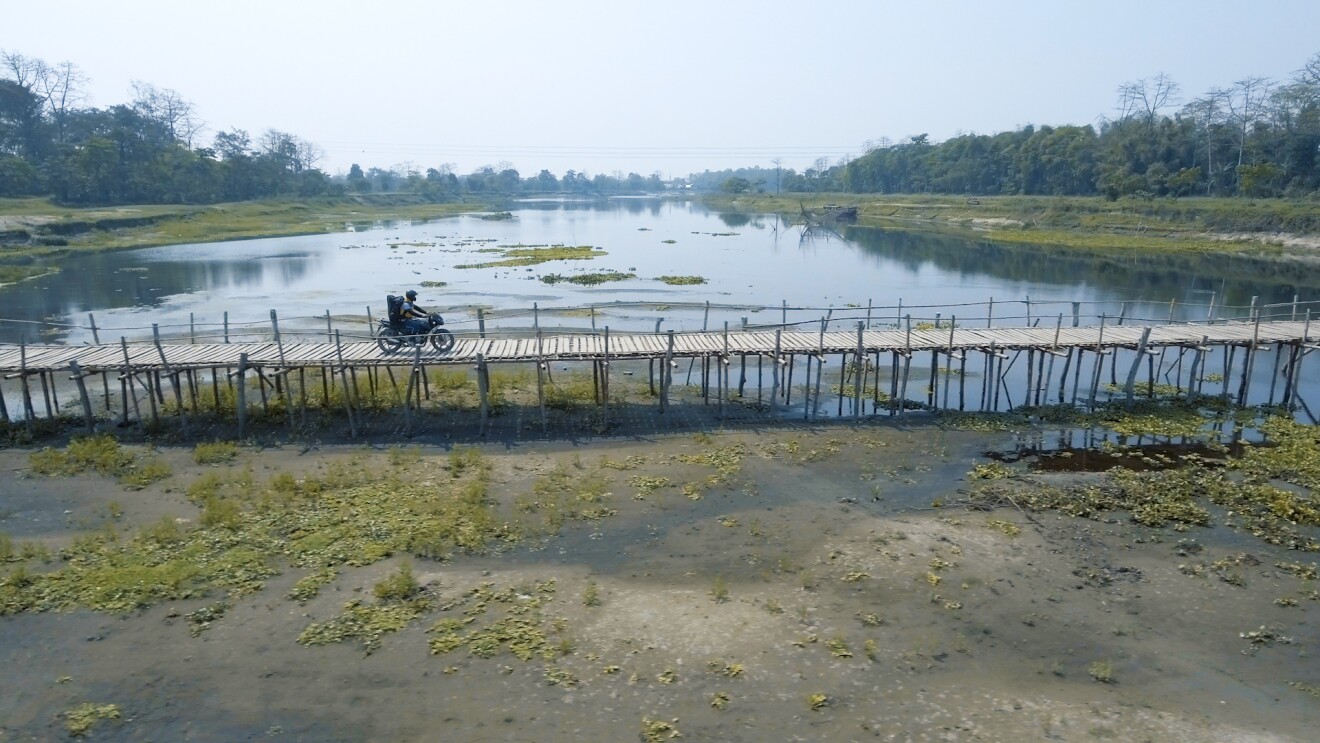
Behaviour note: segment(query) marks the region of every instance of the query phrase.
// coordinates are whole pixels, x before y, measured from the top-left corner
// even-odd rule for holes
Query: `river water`
[[[956,315],[961,325],[1054,323],[1061,312],[1070,325],[1075,308],[1083,324],[1098,322],[1099,316],[1181,320],[1244,316],[1253,302],[1282,304],[1271,313],[1290,313],[1297,297],[1299,313],[1320,296],[1320,277],[1312,270],[1285,269],[1232,257],[1154,258],[1125,254],[1091,255],[1039,246],[1009,246],[951,236],[847,226],[832,231],[802,228],[773,215],[732,215],[712,212],[693,202],[652,199],[618,199],[602,202],[550,200],[520,202],[511,219],[493,220],[471,215],[428,221],[347,225],[342,233],[183,245],[66,258],[59,274],[0,288],[0,341],[89,343],[93,316],[101,342],[150,337],[153,322],[167,335],[220,333],[227,315],[234,337],[244,330],[269,331],[271,310],[276,310],[282,329],[324,329],[326,312],[344,332],[367,332],[366,313],[381,314],[385,295],[418,287],[423,307],[442,310],[454,331],[473,331],[479,306],[493,326],[590,327],[589,311],[568,309],[596,305],[596,324],[626,330],[687,330],[749,324],[811,323],[829,315],[833,327],[851,327],[859,320],[892,325],[904,314],[917,322]],[[604,254],[590,261],[558,261],[527,267],[458,269],[454,266],[497,260],[500,255],[478,250],[517,245],[594,245]],[[638,278],[589,286],[541,282],[543,275],[604,271],[632,272]],[[706,284],[671,286],[656,279],[663,275],[702,276]]]
[[[1154,256],[1116,251],[1090,253],[1031,245],[1010,245],[944,234],[840,225],[834,230],[805,228],[777,216],[716,213],[695,202],[639,198],[602,201],[538,200],[519,202],[504,220],[476,214],[434,220],[346,224],[344,231],[321,235],[179,245],[66,258],[58,274],[0,288],[0,341],[86,343],[151,338],[153,323],[165,337],[210,340],[269,337],[273,310],[283,332],[326,333],[327,321],[352,339],[369,335],[368,315],[382,315],[385,295],[418,287],[424,308],[441,311],[456,334],[477,332],[479,309],[488,332],[609,327],[618,331],[693,330],[786,325],[816,329],[826,317],[832,329],[950,320],[966,326],[1117,322],[1245,317],[1255,302],[1269,317],[1301,316],[1320,299],[1320,276],[1312,269],[1230,256]],[[497,248],[554,245],[598,247],[596,258],[517,267],[456,268],[500,259]],[[541,276],[610,271],[633,273],[635,278],[589,286],[542,282]],[[671,286],[657,279],[665,275],[701,276],[705,284]]]

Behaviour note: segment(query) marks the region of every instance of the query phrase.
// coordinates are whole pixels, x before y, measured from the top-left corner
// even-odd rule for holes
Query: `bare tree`
[[[1301,70],[1298,71],[1295,76],[1298,82],[1320,89],[1320,52],[1310,58]]]
[[[1119,121],[1124,121],[1134,117],[1139,117],[1148,125],[1153,125],[1163,109],[1177,102],[1177,98],[1180,88],[1169,76],[1162,72],[1153,77],[1125,83],[1117,88],[1118,97],[1116,108],[1119,114]]]
[[[139,81],[133,81],[132,85],[135,96],[132,107],[144,116],[162,125],[171,138],[182,141],[191,148],[194,139],[203,128],[203,124],[196,118],[193,104],[172,89],[158,89],[153,85]]]
[[[46,108],[54,125],[56,141],[62,143],[64,139],[65,128],[71,111],[87,100],[83,87],[88,80],[76,65],[66,61],[48,69],[38,80],[35,90],[44,100]]]
[[[1183,114],[1192,120],[1204,141],[1207,160],[1206,170],[1207,176],[1207,194],[1211,192],[1216,181],[1214,154],[1215,154],[1214,137],[1215,128],[1226,123],[1225,112],[1227,108],[1226,102],[1229,96],[1229,91],[1214,87],[1207,94],[1188,103],[1182,110]]]
[[[25,89],[32,90],[36,79],[42,74],[46,66],[43,61],[29,58],[21,54],[0,50],[0,67],[7,71],[14,82]]]
[[[1265,114],[1265,107],[1275,82],[1263,77],[1249,77],[1235,82],[1233,88],[1228,91],[1226,103],[1238,137],[1239,152],[1237,165],[1241,167],[1244,157],[1245,146],[1251,127]]]
[[[262,154],[275,160],[288,172],[297,173],[312,169],[323,156],[323,152],[315,145],[294,135],[268,128],[261,136],[260,145]]]
[[[41,100],[43,111],[54,125],[56,142],[63,142],[65,127],[68,117],[72,110],[87,99],[83,87],[88,79],[75,64],[66,61],[52,67],[42,60],[26,57],[22,54],[0,51],[0,67],[8,72],[16,83]]]

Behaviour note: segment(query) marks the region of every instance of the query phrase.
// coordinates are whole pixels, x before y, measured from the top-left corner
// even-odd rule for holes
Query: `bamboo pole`
[[[405,397],[404,411],[405,417],[405,435],[411,437],[413,433],[413,428],[412,407],[414,391],[419,371],[421,368],[421,353],[422,347],[419,345],[415,347],[413,366],[410,367],[410,372]]]
[[[333,333],[338,365],[338,373],[343,391],[346,414],[349,422],[351,438],[356,438],[357,428],[354,415],[347,374],[343,356],[340,332],[336,329]],[[329,396],[327,390],[326,407],[329,408]],[[322,367],[324,379],[324,367]]]
[[[609,395],[610,339],[609,325],[604,327],[604,345],[602,365],[602,427],[608,431],[609,425],[610,399]]]
[[[46,374],[39,370],[34,372],[37,376],[41,386],[43,399],[48,420],[49,419],[54,420],[56,411],[58,410],[58,404],[52,406],[51,385],[47,383]]]
[[[861,393],[863,382],[861,367],[855,373],[854,378],[854,420],[860,420],[862,404],[861,401]],[[863,367],[865,363],[864,346],[864,339],[863,337],[864,327],[863,323],[859,321],[857,325],[857,343],[855,355],[855,359],[858,366]]]
[[[1127,406],[1131,406],[1134,401],[1134,391],[1135,381],[1142,359],[1145,354],[1152,328],[1148,326],[1143,329],[1142,337],[1140,338],[1133,363],[1129,370],[1124,388]]]
[[[172,369],[163,350],[158,325],[153,322],[152,327],[154,344],[160,357],[162,366],[171,380],[183,432],[187,435],[189,427],[181,392],[179,378],[179,371]]]
[[[84,379],[85,375],[81,371],[79,367],[78,361],[75,359],[70,361],[69,367],[71,374],[70,378],[76,383],[80,396],[88,435],[95,432],[94,420],[91,403],[87,391]]]
[[[672,385],[672,369],[674,365],[673,359],[675,344],[674,330],[668,330],[667,335],[667,347],[661,371],[661,412],[668,412],[669,406],[669,396]]]
[[[29,435],[33,434],[35,413],[28,376],[26,364],[26,342],[20,339],[20,365],[19,378],[23,397],[26,429]]]
[[[543,347],[543,338],[541,330],[537,326],[536,331],[537,353],[536,359],[537,381],[538,401],[542,431],[543,433],[547,431],[548,427],[544,387],[544,373],[546,365],[542,355]],[[536,307],[534,303],[534,312]]]
[[[234,373],[236,377],[235,385],[236,399],[236,415],[238,423],[239,439],[246,438],[246,418],[247,414],[246,387],[246,372],[248,368],[248,354],[245,352],[240,354],[237,368]]]
[[[484,437],[490,414],[489,389],[489,382],[487,365],[485,359],[484,354],[479,352],[476,357],[476,371],[479,400],[479,426],[478,435]]]
[[[282,393],[285,404],[287,422],[290,429],[294,429],[293,407],[292,396],[289,387],[287,374],[288,370],[283,346],[278,324],[277,311],[271,308],[270,315],[274,340],[276,344],[280,361],[280,367],[276,376],[277,382],[280,376],[284,376],[285,382],[282,388]]]

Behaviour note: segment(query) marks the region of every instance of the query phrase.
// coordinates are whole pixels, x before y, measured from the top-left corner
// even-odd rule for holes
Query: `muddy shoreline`
[[[67,712],[81,703],[115,704],[121,717],[96,721],[89,740],[667,740],[673,731],[690,740],[1070,740],[1305,741],[1320,722],[1320,677],[1310,656],[1320,638],[1313,582],[1275,565],[1313,562],[1313,555],[1267,545],[1223,524],[1185,529],[1143,527],[1121,512],[1083,519],[1006,507],[988,511],[957,505],[985,451],[1012,448],[1016,434],[944,430],[931,422],[886,422],[570,441],[507,442],[475,447],[490,468],[490,498],[509,507],[558,470],[577,483],[606,482],[608,516],[566,519],[561,527],[489,550],[434,560],[399,555],[341,570],[315,596],[301,603],[286,596],[310,571],[279,560],[280,571],[199,631],[191,616],[224,593],[158,602],[123,615],[76,609],[0,616],[0,740],[66,739]],[[371,469],[400,462],[398,451],[337,443],[240,447],[232,462],[197,465],[187,447],[158,446],[173,474],[137,492],[102,476],[46,477],[31,473],[31,449],[0,449],[0,467],[14,474],[0,487],[1,527],[13,540],[58,546],[89,532],[112,529],[126,538],[165,516],[195,524],[203,511],[185,495],[189,485],[208,474],[250,471],[258,483],[283,472],[307,479],[340,461]],[[370,649],[354,639],[309,647],[298,640],[310,625],[331,621],[351,601],[371,603],[373,586],[408,562],[428,608]],[[500,611],[535,619],[553,656],[518,657],[506,643],[488,655],[473,644],[433,654],[440,622],[457,618],[466,632],[497,625]],[[406,443],[407,484],[419,493],[452,477],[452,445]],[[1230,560],[1234,582],[1186,566]],[[736,464],[710,465],[710,452],[742,452]],[[1031,476],[1075,483],[1096,474],[1056,473]],[[1269,626],[1269,641],[1242,635]]]

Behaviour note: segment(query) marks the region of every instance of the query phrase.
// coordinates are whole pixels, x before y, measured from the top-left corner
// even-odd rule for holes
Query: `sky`
[[[88,105],[104,107],[131,101],[134,80],[179,93],[207,125],[201,145],[220,131],[243,128],[255,138],[271,128],[312,142],[324,155],[317,165],[330,173],[346,172],[351,165],[422,171],[447,164],[460,174],[509,162],[526,178],[541,171],[675,176],[749,166],[807,169],[823,157],[831,164],[864,154],[869,144],[927,133],[934,142],[969,132],[988,134],[1032,124],[1094,124],[1113,113],[1119,85],[1165,72],[1181,87],[1183,101],[1252,75],[1285,81],[1320,49],[1320,0],[1047,0],[946,1],[614,0],[226,0],[222,2],[131,0],[0,1],[0,50],[52,63],[71,62],[87,76]]]

